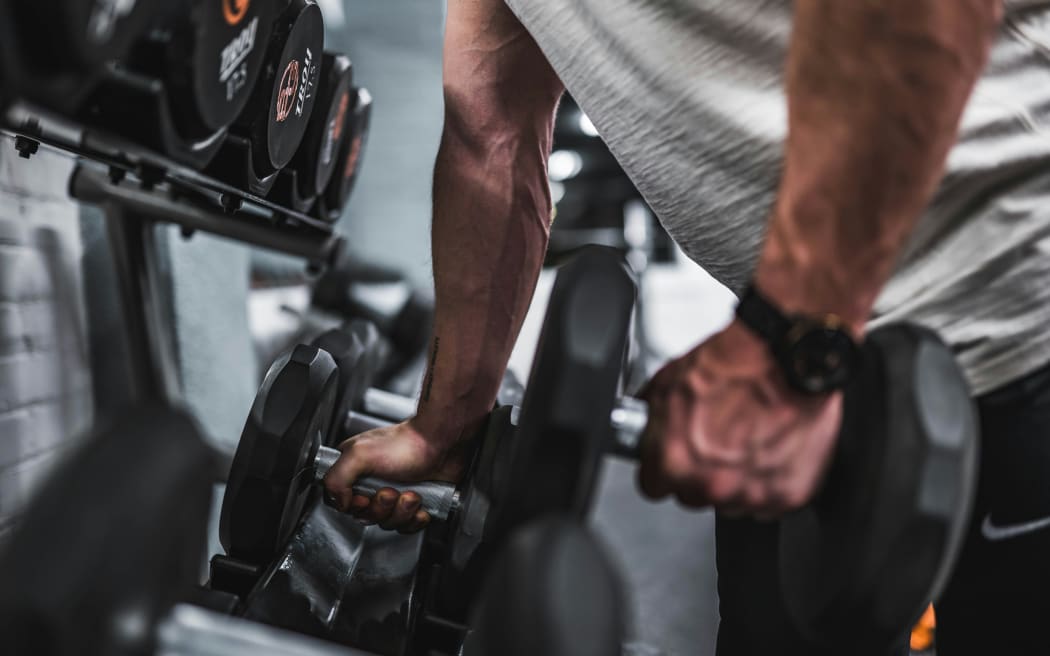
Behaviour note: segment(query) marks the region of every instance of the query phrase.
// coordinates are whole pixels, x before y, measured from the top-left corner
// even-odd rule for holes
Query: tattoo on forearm
[[[426,404],[429,400],[434,377],[437,356],[440,342],[439,338],[435,337],[430,359],[427,375],[425,380],[421,397],[421,403]]]

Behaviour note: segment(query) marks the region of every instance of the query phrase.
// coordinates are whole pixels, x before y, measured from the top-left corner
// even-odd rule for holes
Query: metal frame
[[[178,196],[171,186],[137,185],[82,161],[74,168],[69,185],[70,195],[79,201],[100,206],[106,217],[108,237],[119,282],[132,370],[133,394],[140,400],[158,400],[172,405],[180,396],[180,385],[176,365],[174,334],[161,302],[161,273],[158,267],[155,227],[158,222],[175,224],[190,232],[197,230],[303,258],[316,267],[331,264],[341,251],[342,238],[330,233],[281,225],[264,215],[244,209],[234,214],[227,214],[190,198]]]

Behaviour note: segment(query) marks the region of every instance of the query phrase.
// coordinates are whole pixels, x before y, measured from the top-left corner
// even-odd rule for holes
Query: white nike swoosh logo
[[[1045,528],[1050,527],[1050,516],[1039,519],[1021,523],[1003,526],[997,526],[992,523],[990,514],[985,516],[981,526],[981,532],[985,539],[989,541],[1000,541],[1013,538],[1040,530]]]

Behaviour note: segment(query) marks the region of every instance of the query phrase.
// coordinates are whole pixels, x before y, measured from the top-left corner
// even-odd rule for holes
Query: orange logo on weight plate
[[[352,141],[344,167],[343,178],[348,181],[355,173],[362,143],[362,136],[356,136]]]
[[[223,15],[227,23],[231,26],[235,26],[243,19],[246,14],[250,4],[250,0],[222,0]]]
[[[299,82],[299,61],[294,59],[288,63],[281,80],[276,101],[276,115],[275,120],[279,123],[283,122],[287,119],[291,112]]]
[[[350,95],[345,91],[340,99],[337,112],[337,115],[331,130],[332,135],[331,137],[333,142],[338,140],[340,138],[343,128]]]

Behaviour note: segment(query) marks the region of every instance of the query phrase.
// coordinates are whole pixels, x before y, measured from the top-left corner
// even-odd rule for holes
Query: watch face
[[[784,369],[792,386],[809,393],[823,393],[842,388],[850,378],[857,359],[857,349],[849,334],[838,328],[816,324],[808,327],[795,339],[789,343],[784,355]]]

